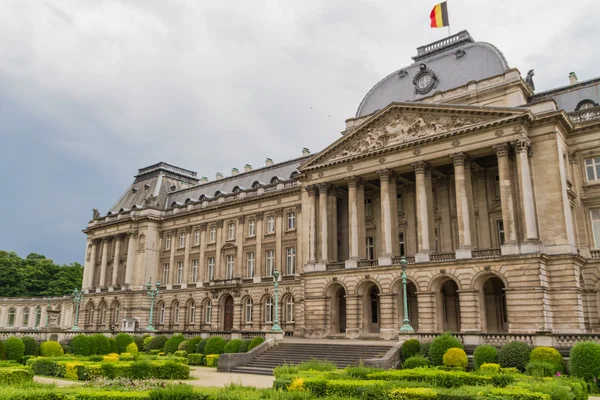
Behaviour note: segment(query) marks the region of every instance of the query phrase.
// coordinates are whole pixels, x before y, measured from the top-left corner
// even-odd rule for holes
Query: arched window
[[[294,322],[294,300],[292,296],[288,296],[286,299],[285,304],[285,322],[290,323]]]
[[[41,320],[41,307],[38,305],[36,308],[35,326],[36,328],[40,326]]]
[[[272,323],[273,321],[273,299],[270,297],[266,299],[265,304],[265,322],[268,323]]]
[[[274,177],[270,180],[271,185],[272,184],[274,184],[279,182],[281,180],[276,176]]]
[[[185,204],[187,205],[191,203],[192,201],[192,199],[191,198],[187,198],[184,203]]]
[[[171,204],[171,208],[173,208],[177,207],[178,203],[176,202],[172,202]]]
[[[212,316],[212,303],[213,302],[209,301],[205,304],[205,309],[204,311],[205,317],[204,319],[206,324],[211,324]]]
[[[25,308],[23,312],[22,319],[22,325],[23,327],[27,327],[29,323],[29,317],[30,313],[29,308]]]
[[[248,298],[245,303],[245,323],[250,324],[252,323],[253,303],[253,300],[250,298]]]
[[[203,201],[207,199],[207,196],[203,194],[199,197],[199,201]]]
[[[194,324],[195,322],[195,301],[194,303],[193,301],[189,303],[188,308],[188,323],[190,324]]]
[[[165,320],[166,311],[165,308],[165,304],[163,303],[161,303],[159,307],[159,324],[164,324]]]
[[[179,302],[174,302],[172,308],[172,320],[173,324],[179,324],[179,314],[180,310],[179,306]]]
[[[214,197],[217,197],[222,195],[222,192],[218,190],[217,190],[214,195]]]
[[[297,171],[293,171],[290,175],[290,177],[288,178],[292,179],[296,177],[298,174],[299,176],[299,172]]]
[[[261,182],[257,181],[256,181],[252,184],[252,188],[257,188],[261,186]]]
[[[235,186],[232,191],[233,193],[237,193],[241,191],[240,187],[239,186]]]
[[[107,311],[106,303],[102,303],[100,307],[100,316],[99,325],[104,325],[106,322],[106,309]]]
[[[15,324],[16,314],[16,310],[13,308],[11,308],[8,313],[8,325],[9,327],[13,327]]]
[[[592,100],[590,99],[584,99],[578,103],[576,107],[576,111],[583,110],[597,106],[599,105]]]
[[[93,303],[89,303],[87,307],[87,324],[93,324],[94,320],[94,307]]]
[[[119,324],[120,314],[120,304],[119,302],[115,302],[113,307],[112,324],[118,325]]]

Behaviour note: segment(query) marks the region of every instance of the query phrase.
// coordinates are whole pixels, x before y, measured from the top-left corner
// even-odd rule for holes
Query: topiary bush
[[[43,342],[40,346],[40,355],[43,357],[58,357],[64,355],[64,353],[63,349],[59,343],[55,341],[45,341],[47,342]]]
[[[207,354],[222,354],[226,343],[225,339],[219,336],[213,336],[208,339],[204,349],[206,355]]]
[[[550,377],[555,376],[557,372],[562,372],[557,370],[557,365],[551,362],[545,361],[541,361],[537,360],[535,361],[530,361],[526,366],[526,374],[531,376],[538,377]]]
[[[541,346],[533,349],[530,354],[530,361],[539,361],[548,362],[554,365],[557,372],[564,372],[564,360],[561,354],[555,348],[549,347]]]
[[[208,338],[204,338],[206,339],[202,339],[198,344],[196,349],[196,353],[201,354],[205,354],[205,347],[208,340]]]
[[[0,340],[0,360],[4,360],[6,359],[6,355],[4,343]]]
[[[517,341],[513,341],[508,343],[502,347],[498,353],[498,361],[502,367],[507,368],[513,367],[519,369],[519,371],[523,372],[529,360],[531,351],[531,347],[525,343]]]
[[[423,357],[419,355],[415,355],[406,359],[403,365],[403,369],[410,369],[424,367],[429,367],[431,363],[430,362],[428,358]]]
[[[108,338],[109,344],[109,354],[113,353],[118,354],[118,346],[116,340],[117,339],[110,337],[112,338]]]
[[[138,357],[139,351],[139,350],[136,343],[134,342],[133,342],[126,346],[125,353],[131,354],[134,358]]]
[[[196,353],[198,342],[199,344],[202,340],[202,338],[200,337],[194,337],[188,341],[186,350],[188,354],[191,354]]]
[[[156,335],[158,336],[154,336],[149,346],[149,350],[157,350],[162,351],[168,339],[166,336],[162,335]]]
[[[116,339],[119,354],[125,352],[126,347],[131,343],[135,342],[134,341],[132,336],[126,333],[121,333],[117,334]]]
[[[443,362],[444,366],[449,367],[456,367],[466,369],[468,363],[468,359],[466,354],[464,350],[459,348],[451,348],[443,355]]]
[[[83,356],[89,356],[91,353],[91,342],[90,337],[83,334],[78,334],[71,339],[70,348],[73,354]]]
[[[248,346],[248,351],[250,351],[264,342],[266,340],[262,337],[257,337],[253,338]]]
[[[251,341],[251,340],[247,339],[249,340],[243,340],[238,349],[238,353],[246,353],[248,350],[249,345]]]
[[[404,341],[401,347],[402,357],[403,360],[407,360],[407,359],[416,355],[420,355],[421,351],[421,346],[420,342],[416,339],[412,339]]]
[[[183,340],[179,345],[177,349],[179,351],[186,351],[187,354],[187,348],[189,341],[190,340]]]
[[[105,335],[101,334],[96,334],[92,336],[93,341],[94,341],[96,346],[96,350],[94,354],[101,355],[105,355],[110,353],[111,351],[109,340]]]
[[[39,345],[37,341],[34,338],[30,337],[25,337],[21,338],[25,346],[25,356],[38,356],[39,354]]]
[[[150,347],[150,343],[152,342],[153,338],[154,337],[150,336],[143,339],[143,345],[142,349],[146,352],[148,352],[151,350]]]
[[[458,348],[464,350],[463,344],[457,339],[447,332],[441,335],[434,338],[429,347],[429,359],[433,365],[443,365],[443,357],[446,352],[451,348]]]
[[[479,369],[483,364],[487,363],[494,364],[498,363],[498,352],[496,348],[490,345],[480,345],[482,346],[477,346],[473,354],[473,358],[475,369]]]
[[[25,354],[25,346],[23,342],[20,338],[14,337],[9,337],[4,343],[6,354],[6,359],[15,361],[20,363],[22,359]]]
[[[97,337],[94,335],[90,335],[92,336],[88,336],[90,343],[90,355],[97,355],[98,347],[99,343],[98,345]]]
[[[224,348],[223,353],[237,353],[239,349],[239,347],[243,341],[240,339],[234,339],[227,342],[227,343]]]
[[[144,337],[142,336],[133,336],[134,342],[137,345],[138,351],[143,351],[144,349]]]
[[[430,349],[431,342],[423,342],[425,343],[421,343],[421,355],[424,357],[429,358],[429,347]]]
[[[178,349],[179,344],[185,340],[183,336],[184,335],[175,335],[166,341],[166,342],[164,346],[164,352],[167,354],[171,354],[175,353]]]
[[[600,344],[593,342],[579,342],[571,349],[569,359],[569,371],[572,376],[584,379],[589,382],[600,377]]]

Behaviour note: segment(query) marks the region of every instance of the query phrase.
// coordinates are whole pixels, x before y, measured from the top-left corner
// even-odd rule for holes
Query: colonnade
[[[83,284],[83,288],[87,290],[108,288],[125,287],[129,287],[132,282],[136,251],[136,244],[138,237],[137,232],[130,232],[99,238],[89,239],[88,252],[86,256],[86,266],[84,269]],[[119,273],[122,267],[123,245],[127,238],[127,244],[125,270],[123,282],[119,282]],[[112,260],[112,273],[109,280],[107,276],[108,265]],[[112,244],[114,240],[114,250],[109,261],[109,248]],[[99,249],[100,249],[100,259],[97,258]]]

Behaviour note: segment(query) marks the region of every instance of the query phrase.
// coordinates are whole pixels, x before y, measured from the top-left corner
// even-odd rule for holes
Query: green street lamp
[[[151,282],[151,278],[146,287],[147,289],[147,293],[151,300],[150,312],[150,316],[148,326],[146,327],[146,331],[153,332],[157,331],[156,330],[153,326],[152,322],[153,320],[153,315],[155,302],[157,297],[159,293],[160,281],[157,281],[156,284],[155,288],[152,288]]]
[[[273,326],[272,324],[271,332],[282,333],[283,331],[279,324],[278,295],[278,282],[279,272],[276,268],[273,273],[274,282],[275,300],[274,298],[275,305],[274,303],[275,308]]]
[[[75,317],[74,322],[72,327],[72,331],[78,331],[82,330],[78,327],[78,320],[79,316],[80,304],[82,302],[84,295],[84,291],[82,290],[74,289],[72,296],[75,307]]]
[[[402,268],[402,275],[403,295],[403,307],[404,313],[403,324],[399,331],[402,333],[414,333],[414,330],[410,324],[409,317],[408,305],[407,290],[407,276],[406,274],[407,260],[405,256],[402,256],[400,261]]]

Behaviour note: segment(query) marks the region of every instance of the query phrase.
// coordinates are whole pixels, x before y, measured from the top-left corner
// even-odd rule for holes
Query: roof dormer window
[[[576,111],[583,110],[591,108],[598,106],[599,105],[592,100],[590,99],[584,99],[578,103],[576,107]]]

